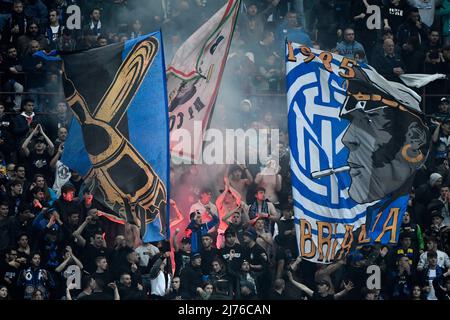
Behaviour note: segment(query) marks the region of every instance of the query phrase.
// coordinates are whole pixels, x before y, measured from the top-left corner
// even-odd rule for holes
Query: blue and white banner
[[[414,173],[426,160],[429,150],[429,131],[424,122],[420,107],[420,97],[404,85],[384,79],[372,67],[335,54],[288,42],[286,48],[287,97],[289,134],[291,153],[291,169],[297,238],[301,255],[314,262],[327,263],[346,254],[358,244],[376,243],[393,244],[397,242],[399,228],[407,203]]]

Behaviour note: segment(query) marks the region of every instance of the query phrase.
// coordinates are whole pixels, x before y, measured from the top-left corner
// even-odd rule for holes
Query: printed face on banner
[[[360,65],[344,57],[290,43],[287,49],[288,116],[291,151],[291,165],[293,180],[293,191],[300,249],[303,256],[319,262],[330,262],[338,251],[344,248],[348,251],[355,240],[367,243],[379,242],[383,243],[396,241],[397,226],[406,207],[407,197],[414,173],[425,161],[428,153],[429,132],[420,115],[419,98],[416,94],[402,85],[387,81],[368,65]]]
[[[349,125],[342,139],[342,143],[347,147],[349,154],[347,161],[351,183],[349,189],[349,196],[358,203],[369,203],[373,201],[382,199],[400,189],[414,173],[419,166],[424,163],[428,149],[427,135],[428,131],[421,118],[414,113],[420,110],[408,110],[407,106],[412,107],[415,101],[411,94],[409,101],[404,101],[404,105],[389,93],[376,85],[376,79],[370,80],[370,70],[365,71],[360,67],[354,67],[356,74],[355,78],[348,80],[347,98],[340,116],[350,121]]]

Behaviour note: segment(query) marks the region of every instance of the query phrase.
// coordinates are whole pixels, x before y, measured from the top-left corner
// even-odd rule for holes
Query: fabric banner
[[[78,121],[74,121],[70,129],[62,160],[67,166],[76,170],[85,176],[87,187],[92,191],[95,200],[99,201],[111,211],[107,214],[117,215],[116,221],[128,221],[135,224],[140,228],[143,241],[158,241],[168,237],[168,216],[169,156],[166,84],[161,32],[156,32],[128,41],[77,53],[62,54],[64,75],[63,79],[66,98]]]
[[[413,91],[402,84],[386,80],[369,65],[361,64],[341,56],[288,42],[286,48],[287,93],[289,134],[291,153],[291,170],[297,238],[301,255],[314,262],[329,263],[334,259],[342,257],[358,245],[371,244],[393,244],[397,242],[402,216],[406,208],[415,171],[425,162],[429,152],[430,135],[420,108],[420,97]]]
[[[184,42],[175,54],[167,70],[167,84],[169,99],[169,115],[170,147],[172,159],[179,159],[189,163],[200,160],[203,138],[210,119],[219,88],[221,79],[227,58],[240,5],[241,0],[229,0],[227,4],[221,9]]]
[[[411,87],[420,88],[424,86],[433,81],[446,78],[446,74],[431,74],[433,75],[427,74],[403,74],[398,77],[408,86]]]

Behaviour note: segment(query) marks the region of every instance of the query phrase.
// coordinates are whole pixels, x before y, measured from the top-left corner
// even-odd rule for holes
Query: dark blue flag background
[[[144,241],[157,241],[168,237],[169,227],[168,193],[169,169],[168,130],[168,117],[164,58],[161,33],[156,32],[126,42],[77,53],[60,55],[64,62],[64,87],[66,98],[76,117],[71,126],[63,155],[62,162],[85,176],[88,187],[94,194],[95,199],[99,201],[121,220],[127,220],[140,226],[141,234]]]

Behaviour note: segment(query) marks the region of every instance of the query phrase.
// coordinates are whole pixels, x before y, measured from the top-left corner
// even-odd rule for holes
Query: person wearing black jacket
[[[420,45],[427,45],[428,41],[429,27],[425,24],[421,22],[420,17],[419,10],[416,8],[411,8],[408,14],[408,17],[406,21],[398,27],[397,36],[396,38],[400,47],[404,49],[407,42],[410,37],[418,37]]]
[[[20,36],[25,34],[27,25],[29,18],[25,15],[24,10],[24,6],[22,0],[14,0],[13,10],[9,19],[4,27],[2,34],[2,42],[6,44],[11,44],[15,43]]]
[[[13,98],[9,98],[13,101],[14,106],[13,107],[14,111],[19,111],[21,107],[22,99],[22,93],[24,89],[22,76],[19,74],[22,70],[22,65],[19,59],[16,47],[10,45],[7,50],[7,54],[6,56],[0,65],[0,71],[5,73],[2,77],[2,86],[5,91],[10,92],[14,92],[16,93]]]
[[[19,209],[21,205],[25,204],[25,199],[24,197],[22,183],[18,180],[13,180],[9,185],[9,191],[4,198],[8,203],[9,207],[9,216],[12,217],[17,215],[20,211]]]
[[[8,225],[10,240],[10,244],[16,243],[16,242],[21,234],[26,234],[31,237],[32,231],[32,223],[35,215],[31,213],[30,207],[24,204],[19,208],[19,212],[17,215],[11,216],[10,215]]]
[[[8,163],[11,162],[11,154],[14,150],[15,144],[14,136],[12,134],[13,122],[10,116],[5,113],[5,105],[0,101],[0,151],[3,155],[5,159]]]
[[[443,300],[450,301],[450,277],[447,277],[443,279],[444,285],[443,287],[439,282],[437,278],[433,280],[432,284],[435,292],[435,294],[438,300]]]
[[[27,91],[35,89],[44,85],[43,81],[45,69],[45,61],[41,57],[33,55],[41,49],[39,42],[35,40],[31,40],[30,45],[31,51],[25,54],[22,60],[23,71],[27,73],[27,78],[26,89]]]
[[[181,281],[181,285],[182,295],[183,299],[195,299],[197,295],[197,288],[202,287],[202,262],[200,253],[191,253],[191,258],[190,265],[183,269],[180,276]]]

